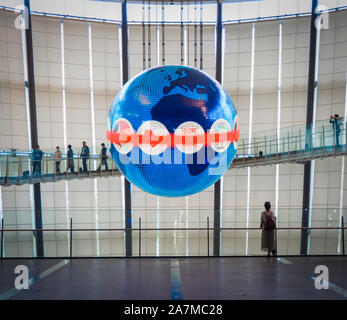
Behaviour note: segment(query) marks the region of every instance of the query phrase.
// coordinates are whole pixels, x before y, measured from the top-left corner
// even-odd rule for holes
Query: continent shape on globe
[[[228,94],[220,84],[205,73],[195,68],[183,66],[162,66],[144,71],[127,82],[116,97],[110,109],[107,138],[110,142],[110,153],[117,166],[129,181],[146,192],[161,196],[176,197],[190,195],[201,191],[216,182],[226,171],[235,155],[239,136],[238,121],[235,108]]]

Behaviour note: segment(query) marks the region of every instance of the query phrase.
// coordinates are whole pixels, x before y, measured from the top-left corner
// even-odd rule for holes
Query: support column
[[[132,230],[131,232],[132,225],[131,202],[131,185],[129,181],[124,177],[124,195],[123,193],[125,207],[124,205],[125,228],[129,230],[125,230],[125,245],[126,257],[132,256]],[[129,75],[128,64],[128,37],[127,14],[127,0],[122,0],[122,20],[121,24],[122,48],[122,84],[124,85],[128,80]]]
[[[24,84],[28,87],[29,97],[30,119],[31,134],[31,138],[32,148],[35,148],[38,144],[38,131],[36,111],[35,79],[34,76],[34,61],[33,54],[32,33],[31,16],[30,5],[30,0],[24,0],[24,4],[27,10],[27,27],[28,27],[25,31],[26,43],[27,69],[28,81]],[[35,218],[35,229],[42,229],[42,222],[41,199],[41,194],[40,183],[34,183],[34,196]],[[36,249],[38,257],[43,257],[44,255],[43,234],[41,230],[36,233]]]
[[[314,107],[314,92],[317,85],[315,81],[315,77],[316,63],[318,63],[316,60],[316,40],[317,35],[316,30],[315,23],[317,16],[316,9],[318,4],[318,0],[312,0],[311,22],[310,29],[310,41],[308,81],[307,100],[306,125],[306,143],[311,140],[307,133],[312,132],[312,127]],[[310,204],[311,190],[311,161],[307,161],[304,165],[303,197],[302,214],[302,227],[309,227],[309,219],[311,212]],[[308,248],[309,230],[301,230],[301,239],[300,254],[305,255],[308,253]]]
[[[214,239],[213,244],[213,252],[214,256],[220,256],[220,240],[221,210],[221,180],[219,179],[214,185],[214,230],[213,235]],[[217,9],[216,32],[216,80],[221,83],[222,79],[222,0],[217,0]]]

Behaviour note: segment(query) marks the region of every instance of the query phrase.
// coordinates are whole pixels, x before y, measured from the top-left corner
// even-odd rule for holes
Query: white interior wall
[[[93,23],[91,27],[92,58],[93,64],[94,123],[93,125],[91,116],[90,73],[89,65],[88,26],[85,22],[64,21],[64,45],[66,105],[67,121],[66,125],[67,143],[71,144],[75,153],[80,153],[81,141],[86,140],[92,151],[92,130],[94,124],[96,135],[95,143],[98,151],[101,143],[106,141],[106,121],[109,107],[120,88],[120,80],[118,40],[118,26],[109,24]],[[42,203],[45,228],[65,228],[69,223],[69,217],[73,219],[73,228],[96,228],[95,216],[98,215],[98,228],[123,228],[121,190],[120,177],[110,179],[99,179],[95,185],[94,180],[68,182],[68,186],[63,182],[51,184],[42,184]],[[58,137],[50,135],[50,131],[39,125],[39,135],[40,141],[48,141],[50,137],[53,141],[48,145],[42,145],[43,149],[53,150],[56,145],[60,145],[63,151],[66,147],[63,143],[63,135],[62,69],[60,22],[56,19],[48,19],[40,17],[33,17],[33,23],[40,32],[33,33],[33,37],[40,39],[45,35],[54,48],[49,45],[45,50],[50,50],[49,59],[54,62],[48,62],[49,71],[44,83],[51,85],[40,90],[41,86],[37,83],[37,93],[38,101],[46,99],[47,94],[52,94],[54,103],[47,106],[53,118],[48,124],[55,124]],[[123,255],[123,234],[119,232],[99,232],[99,255]],[[91,232],[74,233],[73,252],[77,255],[97,255],[98,251],[95,233]],[[45,235],[45,254],[49,256],[68,254],[68,234],[56,233]],[[69,204],[67,213],[66,208],[67,194]],[[97,204],[96,206],[95,191],[97,195]],[[77,171],[78,163],[74,163]],[[34,53],[37,45],[34,43]],[[42,76],[39,69],[38,75]]]
[[[22,46],[21,34],[20,30],[15,29],[13,22],[16,16],[15,14],[1,11],[0,25],[1,29],[0,36],[1,34],[0,42],[1,48],[0,53],[1,57],[0,61],[1,71],[1,94],[0,92],[1,110],[0,137],[1,145],[9,145],[10,148],[15,147],[19,149],[25,149],[28,147],[27,130],[26,111],[24,87],[24,74],[23,69]]]
[[[29,145],[28,140],[27,121],[25,95],[24,88],[24,79],[21,32],[15,28],[13,22],[16,16],[16,14],[0,11],[0,115],[0,143],[3,148],[7,144],[8,148],[27,149]],[[32,228],[32,216],[30,196],[30,187],[27,185],[18,187],[2,188],[2,205],[4,222],[6,228]],[[9,256],[31,256],[33,253],[33,242],[32,233],[28,232],[17,233],[17,232],[4,234],[4,239],[8,245]]]
[[[60,20],[33,16],[33,33],[40,144],[44,148],[50,149],[63,144],[60,26]],[[68,141],[77,153],[83,139],[91,146],[90,82],[88,40],[88,23],[64,20],[67,122]],[[2,138],[7,134],[11,139],[4,139],[0,146],[27,149],[27,138],[22,57],[20,32],[12,27],[13,14],[0,11],[1,43],[1,102]],[[309,18],[283,20],[282,93],[281,128],[305,122],[306,91],[308,66]],[[254,110],[253,132],[275,129],[277,125],[278,21],[255,23]],[[336,112],[344,115],[346,60],[344,48],[347,42],[345,12],[331,14],[332,29],[322,31],[317,110],[317,119],[322,120]],[[96,144],[105,141],[107,111],[120,87],[118,36],[118,25],[92,23],[92,41]],[[213,225],[213,187],[191,197],[178,199],[160,198],[147,194],[132,186],[133,223],[135,227],[140,216],[144,227],[158,227],[157,218],[159,209],[159,227],[185,226],[188,221],[189,227],[204,227],[208,215]],[[251,23],[225,26],[225,56],[224,85],[229,92],[238,110],[241,126],[241,135],[247,142],[250,95]],[[339,206],[341,166],[341,158],[316,161],[315,181],[313,207],[317,209],[312,216],[312,225],[321,225],[322,221],[332,218],[331,224],[336,223],[336,210]],[[284,226],[298,226],[301,222],[302,187],[303,165],[280,165],[279,190],[279,222]],[[245,209],[247,198],[247,169],[233,169],[224,176],[223,213],[223,226],[244,227],[246,222]],[[175,234],[167,232],[143,234],[143,254],[157,254],[157,238],[160,244],[159,254],[186,254],[188,245],[189,254],[206,254],[206,236],[204,232],[190,232],[188,240],[184,231]],[[121,189],[120,177],[97,180],[99,227],[123,227]],[[95,227],[95,187],[94,180],[69,182],[69,210],[75,227]],[[270,200],[274,205],[275,183],[275,167],[252,168],[250,184],[250,226],[258,226],[259,212],[265,200]],[[42,202],[45,227],[65,227],[67,222],[66,207],[66,184],[61,182],[53,184],[42,184]],[[31,227],[29,186],[2,188],[3,210],[17,210],[17,216],[7,215],[7,224]],[[130,26],[129,31],[130,74],[134,75],[142,70],[142,26]],[[180,64],[180,26],[166,26],[166,63]],[[99,234],[100,255],[123,254],[123,234]],[[214,26],[204,26],[204,70],[214,77]],[[245,232],[229,232],[223,238],[223,254],[245,254]],[[311,253],[330,253],[336,249],[336,234],[331,234],[327,241],[325,234],[312,232]],[[95,235],[85,233],[76,237],[73,250],[76,255],[96,254],[96,240]],[[45,237],[46,253],[53,256],[67,254],[67,236],[49,234]],[[279,242],[281,252],[298,253],[300,232],[283,230]],[[14,255],[30,255],[32,248],[31,234],[18,245],[16,238],[22,235],[12,235],[14,242],[6,241],[9,245],[7,252]],[[259,254],[258,231],[250,235],[249,254]],[[152,65],[156,64],[156,29],[152,27]],[[134,252],[137,251],[137,235],[134,231]],[[190,49],[193,39],[192,26],[189,31]]]
[[[317,103],[317,120],[329,119],[330,115],[336,113],[344,117],[345,110],[347,59],[346,42],[347,44],[347,26],[346,17],[342,11],[329,16],[329,29],[323,29],[320,33],[320,53]],[[340,194],[342,174],[341,174],[342,158],[332,158],[322,161],[316,161],[313,191],[313,203],[312,226],[325,225],[326,227],[339,225]],[[331,230],[313,230],[311,236],[311,253],[325,253],[329,252],[338,254],[337,249],[338,237],[337,233]],[[331,124],[327,122],[327,127],[330,128]]]

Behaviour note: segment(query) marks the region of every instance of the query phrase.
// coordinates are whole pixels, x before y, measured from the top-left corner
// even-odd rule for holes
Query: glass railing
[[[238,143],[238,152],[236,158],[264,157],[278,157],[284,155],[296,157],[303,157],[318,153],[321,154],[335,152],[335,153],[346,152],[346,124],[341,117],[338,122],[339,130],[335,130],[333,124],[328,121],[316,121],[313,127],[303,124],[286,128],[282,128],[279,132],[273,130],[260,132],[255,132],[250,144],[248,139],[241,139]]]
[[[96,212],[85,210],[43,210],[43,220],[42,229],[32,228],[32,211],[14,211],[4,210],[3,228],[1,228],[1,240],[2,253],[4,257],[35,257],[35,238],[42,234],[45,257],[99,257],[107,256],[122,257],[126,256],[125,247],[125,233],[130,231],[132,240],[132,256],[212,256],[215,230],[221,239],[221,256],[252,256],[263,255],[260,246],[261,235],[260,222],[260,214],[263,208],[252,208],[249,213],[248,226],[246,222],[246,209],[223,209],[222,214],[221,228],[215,229],[213,222],[213,209],[191,209],[187,210],[169,209],[161,210],[136,208],[133,213],[132,229],[125,229],[122,209],[100,209]],[[309,233],[309,255],[341,255],[345,253],[346,241],[342,218],[345,222],[347,218],[347,208],[340,209],[334,208],[316,208],[311,211],[312,220],[310,228],[301,228],[301,208],[278,208],[276,236],[278,255],[300,255],[300,242],[302,229],[307,229]]]
[[[88,176],[92,174],[98,174],[98,175],[118,173],[118,169],[110,157],[109,155],[102,161],[100,154],[92,154],[89,158],[85,159],[78,154],[74,154],[73,158],[68,158],[66,154],[62,154],[61,158],[57,159],[54,158],[54,153],[50,152],[44,152],[41,160],[35,160],[33,157],[31,152],[22,150],[0,150],[0,183],[5,185],[8,184],[17,184],[41,182],[50,181],[54,181],[79,176]]]
[[[281,129],[279,133],[275,130],[255,133],[251,143],[241,138],[238,143],[238,151],[231,167],[257,165],[303,160],[319,157],[329,156],[333,156],[346,153],[346,125],[341,118],[339,121],[339,131],[336,132],[333,125],[327,121],[317,121],[314,126],[307,129],[305,124]],[[54,150],[43,150],[44,154],[42,160],[37,160],[33,159],[31,151],[19,150],[0,150],[0,184],[4,185],[30,183],[53,181],[80,176],[91,176],[106,174],[120,174],[112,159],[108,156],[103,164],[101,163],[100,150],[85,160],[80,156],[80,150],[70,160],[65,153],[59,160],[54,159]]]

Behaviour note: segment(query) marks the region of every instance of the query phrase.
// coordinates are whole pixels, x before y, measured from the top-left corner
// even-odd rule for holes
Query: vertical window
[[[312,148],[314,147],[314,143],[316,120],[317,98],[318,84],[317,86],[318,81],[319,65],[320,38],[320,29],[315,27],[317,33],[316,38],[316,47],[315,62],[314,81],[315,85],[314,88],[313,109],[312,132]],[[310,188],[309,211],[308,223],[308,227],[311,227],[312,217],[312,209],[314,189],[315,162],[315,160],[311,160],[311,167]],[[310,254],[310,232],[308,236],[307,247],[307,253]]]
[[[279,46],[278,67],[278,92],[277,113],[277,139],[278,139],[277,143],[279,144],[281,123],[281,99],[282,77],[282,20],[280,20],[279,25]],[[278,216],[279,188],[279,177],[280,165],[276,163],[276,179],[275,200],[275,214],[276,218]],[[279,145],[278,148],[279,150]]]
[[[255,43],[255,24],[253,21],[252,26],[252,35],[251,58],[251,68],[250,91],[250,104],[249,121],[249,125],[248,148],[248,154],[250,154],[252,150],[251,146],[252,138],[253,115],[253,100],[254,78],[254,65]],[[247,194],[246,217],[246,228],[250,227],[249,226],[250,203],[250,183],[251,169],[252,168],[248,167],[247,178]],[[246,232],[246,255],[248,255],[248,235],[249,237],[248,230]]]
[[[342,157],[341,172],[341,181],[340,192],[339,213],[339,227],[342,227],[343,206],[344,190],[344,185],[345,165],[345,156]],[[345,100],[344,121],[344,128],[345,132],[344,133],[345,139],[346,139],[346,131],[347,107],[347,72],[346,74],[346,79]],[[343,230],[339,230],[338,237],[338,242],[337,253],[340,254],[342,249],[341,248],[341,239]],[[341,143],[346,144],[346,140],[345,141]]]
[[[65,20],[61,19],[61,57],[62,79],[62,94],[63,128],[63,132],[64,146],[65,154],[67,154],[67,129],[66,106],[66,98],[65,75],[65,58],[64,35],[64,21]],[[70,219],[70,214],[69,207],[70,209],[69,200],[69,183],[66,179],[65,182],[65,192],[66,220],[66,224],[67,228],[70,228],[69,217]],[[68,241],[70,241],[70,233],[68,233],[67,238],[68,236]],[[67,162],[66,164],[66,171],[67,169]]]
[[[95,126],[95,122],[94,99],[94,95],[93,76],[93,72],[92,49],[92,38],[91,21],[88,24],[88,37],[89,57],[89,61],[90,83],[90,101],[91,115],[92,137],[92,148],[93,154],[96,154],[96,149]],[[98,195],[97,178],[94,178],[94,196],[95,218],[95,226],[97,230],[99,228],[98,217]],[[96,253],[98,257],[100,255],[99,250],[99,233],[100,232],[96,231]],[[94,170],[96,170],[96,160],[94,160],[93,163]],[[90,167],[89,170],[93,170]]]

